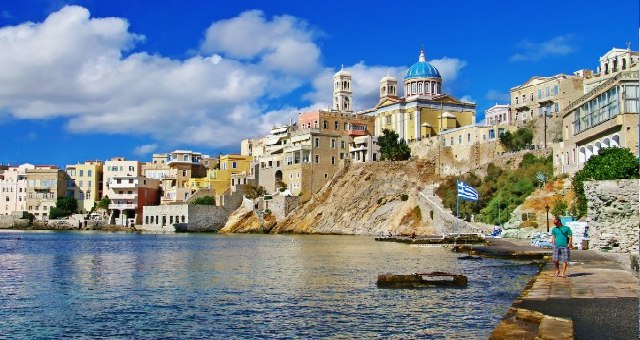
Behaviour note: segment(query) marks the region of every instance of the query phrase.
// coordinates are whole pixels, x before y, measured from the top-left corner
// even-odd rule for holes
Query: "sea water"
[[[537,268],[524,262],[491,259],[464,261],[446,248],[423,248],[388,242],[375,242],[373,237],[359,236],[166,234],[139,234],[133,233],[0,231],[0,337],[23,338],[109,337],[118,338],[365,338],[380,337],[405,338],[487,338],[528,281],[536,274]],[[377,289],[376,276],[383,273],[406,273],[442,271],[467,275],[470,283],[466,289],[447,288],[415,289]]]

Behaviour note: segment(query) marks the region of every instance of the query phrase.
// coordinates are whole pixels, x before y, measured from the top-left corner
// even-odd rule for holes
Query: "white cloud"
[[[301,75],[309,75],[315,73],[320,67],[318,61],[320,50],[312,40],[316,34],[308,28],[308,24],[300,19],[286,15],[274,17],[272,21],[266,20],[262,11],[254,10],[241,13],[238,17],[220,21],[215,23],[208,28],[201,50],[205,52],[223,53],[228,57],[246,60],[256,60],[262,66],[274,70]]]
[[[573,37],[570,35],[562,35],[543,42],[533,42],[526,40],[524,40],[516,45],[523,51],[515,54],[509,59],[512,61],[536,61],[544,58],[556,56],[563,56],[573,52],[577,49],[573,45]]]
[[[495,90],[491,89],[493,90],[489,90],[485,96],[486,101],[494,101],[499,104],[509,103],[510,101],[510,94],[508,93],[503,93],[499,91]]]
[[[134,154],[141,156],[144,156],[149,154],[156,150],[158,146],[155,144],[144,144],[146,145],[141,145],[134,148]]]
[[[460,99],[460,101],[467,102],[475,102],[475,100],[469,95],[463,95]]]
[[[275,119],[272,109],[263,104],[306,84],[302,74],[319,72],[319,48],[310,40],[313,35],[300,20],[286,16],[267,20],[261,12],[246,12],[239,17],[211,24],[202,50],[215,51],[211,56],[196,55],[185,60],[177,60],[143,52],[126,55],[134,45],[144,40],[143,36],[130,32],[128,22],[121,18],[91,18],[88,9],[76,6],[68,6],[51,14],[41,23],[28,23],[0,28],[0,105],[2,109],[18,119],[65,117],[68,130],[79,133],[103,133],[148,135],[166,145],[177,144],[205,145],[212,147],[237,144],[239,140],[253,134],[268,132],[267,122]],[[253,30],[239,42],[236,35],[227,41],[216,35],[222,28],[235,29],[239,20]],[[241,46],[255,44],[259,49],[243,51]]]

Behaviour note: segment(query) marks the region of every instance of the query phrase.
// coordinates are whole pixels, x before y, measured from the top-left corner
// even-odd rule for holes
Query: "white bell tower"
[[[352,102],[351,77],[350,73],[343,69],[345,68],[341,66],[341,70],[334,75],[333,105],[332,110],[335,110],[345,112],[352,112]]]

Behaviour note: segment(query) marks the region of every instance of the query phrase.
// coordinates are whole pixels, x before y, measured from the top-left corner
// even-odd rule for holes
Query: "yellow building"
[[[469,125],[475,124],[476,107],[475,103],[460,101],[449,95],[442,93],[442,78],[437,69],[427,61],[423,51],[421,51],[418,62],[409,68],[403,80],[404,91],[405,97],[399,97],[397,89],[398,85],[397,79],[388,75],[380,80],[380,102],[373,108],[365,112],[375,117],[375,136],[383,135],[383,130],[388,129],[394,131],[407,142],[411,142],[437,135],[444,131]]]
[[[190,189],[195,190],[202,188],[211,189],[215,191],[216,195],[223,195],[232,185],[231,179],[232,175],[236,174],[249,173],[252,156],[227,154],[229,155],[221,155],[219,162],[219,169],[211,169],[207,171],[206,177],[202,178],[193,178],[188,181],[187,185]]]
[[[36,220],[48,220],[50,209],[56,206],[57,199],[64,197],[65,191],[65,173],[56,166],[35,166],[35,168],[26,170],[27,177],[26,198],[27,213],[28,212],[34,215]]]
[[[101,161],[86,161],[84,164],[66,165],[66,172],[68,176],[67,190],[66,197],[73,197],[77,200],[79,212],[89,212],[102,197],[102,186],[103,164]]]

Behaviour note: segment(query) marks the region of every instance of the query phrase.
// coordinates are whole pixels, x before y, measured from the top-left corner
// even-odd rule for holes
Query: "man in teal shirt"
[[[552,237],[551,241],[554,247],[553,252],[553,259],[556,271],[554,276],[560,276],[559,262],[563,261],[562,272],[562,278],[566,277],[566,270],[570,256],[569,250],[572,244],[572,232],[570,228],[562,225],[560,218],[556,216],[553,222],[555,226],[552,230]]]

